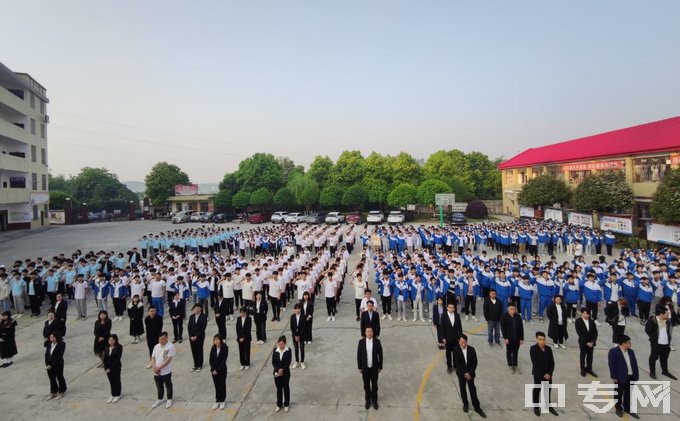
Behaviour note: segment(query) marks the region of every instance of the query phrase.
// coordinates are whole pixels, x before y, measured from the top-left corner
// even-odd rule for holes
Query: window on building
[[[31,189],[34,190],[38,190],[38,180],[37,173],[32,173],[32,178]]]
[[[35,145],[31,145],[31,161],[33,162],[37,162],[37,148]]]
[[[633,160],[634,182],[638,183],[649,182],[656,182],[660,181],[671,167],[670,166],[669,157],[652,157],[648,158],[638,158]]]
[[[585,171],[570,171],[569,174],[569,182],[573,184],[577,184],[581,182],[587,178],[591,175],[592,171],[588,170],[583,170]]]
[[[650,203],[641,202],[637,202],[639,203],[636,203],[634,208],[635,214],[638,219],[646,220],[650,220],[652,217],[650,209]]]
[[[43,191],[47,191],[47,176],[46,174],[42,174],[41,177],[41,186]]]
[[[544,175],[544,172],[542,167],[536,167],[532,168],[532,179],[538,177],[536,176]]]
[[[506,180],[506,184],[512,185],[513,183],[514,185],[514,177],[513,170],[506,170],[505,172]]]
[[[19,89],[8,89],[9,92],[21,99],[24,100],[24,91]]]
[[[41,123],[40,128],[40,134],[42,139],[45,139],[46,137],[46,128],[45,124]]]
[[[30,118],[30,128],[31,134],[35,135],[36,133],[36,123],[35,119]]]
[[[24,177],[9,177],[9,187],[12,188],[26,188],[26,178]]]
[[[550,169],[550,176],[553,178],[560,180],[564,180],[564,172],[561,171],[556,169],[552,169],[551,171]]]
[[[44,115],[46,114],[46,102],[42,100],[40,100],[40,113]]]
[[[41,148],[41,162],[43,165],[47,165],[47,161],[46,150],[45,148]]]
[[[35,98],[36,100],[35,93],[34,95],[31,91],[30,96],[30,104],[31,108],[35,109]]]
[[[34,206],[32,207],[33,215],[33,221],[37,221],[39,218],[39,210],[38,206]]]
[[[518,174],[518,180],[519,184],[526,184],[526,183],[528,180],[526,172],[523,171]]]

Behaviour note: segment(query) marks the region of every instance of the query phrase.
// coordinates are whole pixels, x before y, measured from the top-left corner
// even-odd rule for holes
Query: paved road
[[[151,372],[145,369],[148,355],[145,344],[131,344],[127,333],[129,320],[114,323],[113,332],[119,334],[124,345],[123,368],[123,398],[116,405],[108,405],[109,387],[105,375],[92,351],[94,318],[85,321],[69,320],[65,374],[69,389],[62,401],[44,401],[50,389],[43,362],[42,320],[20,318],[17,336],[19,354],[10,368],[0,370],[0,420],[52,419],[127,419],[160,416],[167,420],[204,419],[277,419],[281,418],[351,420],[427,420],[480,419],[474,412],[463,414],[456,377],[446,374],[443,353],[436,348],[434,328],[424,323],[384,321],[381,338],[385,352],[385,366],[380,378],[380,409],[366,411],[363,407],[362,381],[356,369],[356,345],[359,335],[351,292],[346,290],[339,308],[340,312],[336,322],[326,322],[323,303],[318,303],[313,344],[307,347],[307,371],[294,370],[291,381],[292,399],[291,412],[275,414],[275,391],[271,369],[272,340],[280,334],[289,334],[286,316],[281,323],[268,323],[268,343],[253,346],[251,370],[239,372],[234,322],[228,322],[228,343],[230,347],[227,407],[224,411],[212,411],[214,392],[209,372],[190,373],[192,360],[188,342],[178,344],[174,376],[175,404],[171,409],[150,408],[155,399],[155,389]],[[534,417],[531,409],[524,408],[524,384],[532,381],[528,352],[534,332],[539,328],[547,330],[547,325],[526,325],[527,342],[520,350],[521,375],[512,375],[505,369],[505,350],[486,346],[486,323],[469,321],[462,324],[477,349],[480,363],[477,375],[479,397],[489,419],[520,420]],[[80,249],[125,250],[143,234],[169,229],[171,224],[155,221],[138,221],[55,228],[0,243],[0,262],[7,263],[19,258],[45,256]],[[559,409],[561,420],[614,419],[615,414],[595,415],[582,405],[577,386],[585,380],[579,376],[574,326],[569,326],[568,350],[556,350],[555,382],[566,383],[566,408]],[[648,344],[642,328],[631,318],[627,332],[633,339],[643,380],[648,380]],[[607,380],[606,352],[610,345],[611,328],[603,324],[595,357],[594,370]],[[680,414],[680,382],[672,382],[671,415],[661,415],[657,409],[641,409],[644,420],[677,419]],[[679,375],[678,351],[671,354],[671,368]],[[208,337],[218,332],[211,319]]]

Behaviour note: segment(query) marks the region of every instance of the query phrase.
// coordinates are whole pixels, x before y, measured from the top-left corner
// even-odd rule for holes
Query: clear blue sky
[[[141,180],[155,161],[163,159],[179,164],[196,182],[216,182],[245,156],[262,151],[288,156],[306,166],[318,153],[336,158],[344,148],[392,154],[405,150],[420,159],[439,149],[479,150],[493,157],[510,157],[526,148],[680,115],[680,2],[676,1],[384,1],[108,1],[24,1],[6,3],[0,16],[3,38],[0,61],[15,71],[28,72],[46,87],[50,98],[49,157],[52,174],[74,174],[83,166],[106,166],[124,181]]]

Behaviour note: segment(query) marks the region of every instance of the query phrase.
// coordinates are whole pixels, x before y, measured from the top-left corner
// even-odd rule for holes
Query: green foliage
[[[572,191],[565,182],[556,178],[546,175],[540,175],[535,178],[530,180],[523,186],[518,198],[519,203],[526,206],[537,207],[551,206],[557,203],[564,204],[570,201]]]
[[[283,208],[288,208],[295,205],[296,200],[294,195],[290,189],[286,187],[281,187],[276,193],[273,198],[273,204]]]
[[[367,194],[367,199],[369,203],[376,204],[381,206],[387,203],[387,199],[389,192],[388,184],[385,180],[370,177],[366,177],[362,182],[362,186]]]
[[[49,195],[49,202],[50,209],[64,209],[64,203],[66,199],[71,196],[69,193],[62,191],[58,191],[50,190]]]
[[[226,211],[231,209],[232,205],[233,193],[229,190],[222,190],[218,192],[213,201],[215,209],[219,211]]]
[[[232,206],[237,209],[244,210],[250,205],[250,201],[251,193],[247,191],[240,191],[233,195],[232,202]]]
[[[145,194],[149,197],[150,201],[153,206],[160,206],[165,205],[167,199],[174,195],[174,189],[175,185],[180,184],[185,185],[190,183],[189,176],[177,166],[166,162],[159,162],[152,167],[150,172],[145,179],[146,190]]]
[[[293,194],[295,198],[296,204],[304,206],[306,210],[308,210],[319,201],[319,186],[309,173],[306,175],[298,175],[294,177],[289,181],[288,188]]]
[[[364,175],[365,161],[360,151],[343,151],[332,170],[330,177],[330,181],[341,187],[348,187],[361,181]]]
[[[273,200],[273,195],[268,189],[263,187],[253,192],[250,197],[250,204],[253,206],[262,208],[271,204]]]
[[[117,209],[126,212],[129,201],[133,201],[137,203],[139,199],[135,193],[131,191],[122,183],[118,179],[116,175],[103,168],[98,168],[84,167],[78,175],[69,179],[68,184],[72,185],[73,201],[73,205],[77,206],[82,203],[87,203],[90,210],[96,212],[105,210],[111,212]]]
[[[417,204],[417,188],[411,184],[407,183],[403,183],[398,185],[392,189],[388,196],[387,201],[390,206],[397,207],[404,207],[410,204]]]
[[[430,179],[424,181],[418,186],[417,191],[417,200],[418,204],[425,205],[435,205],[435,195],[441,193],[451,193],[451,187],[446,183],[440,180]]]
[[[474,194],[470,191],[467,184],[457,177],[453,177],[450,182],[451,190],[456,196],[455,198],[457,202],[467,202],[475,198]]]
[[[313,180],[317,183],[317,187],[322,188],[324,187],[330,175],[334,165],[333,161],[327,156],[316,156],[314,160],[310,165],[308,172],[312,180]]]
[[[664,224],[676,225],[680,225],[680,168],[676,168],[666,173],[658,186],[653,198],[651,206],[651,212],[654,219]]]
[[[342,196],[342,205],[348,208],[355,210],[359,210],[365,207],[368,200],[368,197],[366,192],[361,185],[353,185],[346,189],[345,190]]]
[[[573,204],[579,210],[586,211],[609,212],[625,212],[629,211],[633,203],[633,193],[631,188],[626,181],[623,172],[611,170],[598,174],[592,175],[580,183],[576,188],[573,195]]]
[[[497,167],[499,160],[492,161],[484,154],[477,152],[466,154],[458,150],[445,151],[441,150],[431,154],[423,166],[423,175],[425,179],[440,179],[456,189],[461,189],[460,183],[464,184],[467,189],[463,189],[464,196],[478,197],[482,199],[495,199],[501,197],[501,174]],[[456,201],[466,201],[461,198],[457,197]]]
[[[291,158],[285,157],[278,157],[277,159],[282,169],[282,185],[286,186],[288,182],[295,174],[304,174],[304,167],[301,165],[296,165]]]
[[[283,185],[283,169],[280,163],[272,154],[258,153],[240,162],[238,170],[236,174],[236,180],[241,190],[254,191],[261,188],[266,188],[271,191],[275,191]]]
[[[238,191],[239,187],[236,176],[236,172],[231,173],[226,173],[222,180],[219,184],[219,191],[225,190],[229,190],[233,193]]]
[[[335,184],[329,184],[321,190],[319,198],[319,202],[321,206],[328,207],[336,207],[342,204],[342,200],[343,190],[339,185]]]
[[[420,165],[411,155],[404,152],[401,152],[396,156],[392,162],[392,176],[394,184],[409,183],[416,185],[420,182],[422,175],[422,169]]]
[[[70,195],[74,194],[73,193],[73,187],[71,179],[67,179],[62,175],[53,176],[49,173],[48,178],[49,191],[60,191],[65,192]]]
[[[386,188],[393,183],[393,164],[394,158],[389,156],[384,156],[373,151],[365,160],[364,169],[364,180],[378,180],[383,181]],[[385,202],[388,191],[385,194],[385,198],[381,202]],[[376,201],[375,203],[380,203]]]

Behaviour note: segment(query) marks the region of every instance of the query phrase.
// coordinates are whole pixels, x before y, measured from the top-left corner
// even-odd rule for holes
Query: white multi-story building
[[[49,198],[48,187],[47,129],[49,120],[46,110],[48,101],[45,88],[27,74],[14,72],[0,62],[0,230],[29,229],[46,225]]]

